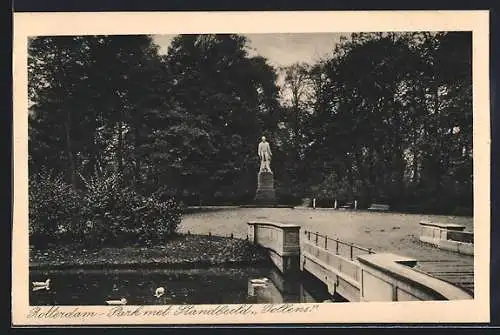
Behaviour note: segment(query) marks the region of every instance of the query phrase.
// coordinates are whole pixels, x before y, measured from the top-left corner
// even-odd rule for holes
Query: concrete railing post
[[[465,232],[465,226],[456,224],[443,223],[420,221],[421,229],[421,234],[419,238],[420,241],[434,245],[441,249],[447,250],[470,255],[474,255],[473,232]],[[458,240],[454,240],[457,234],[468,236],[468,241],[463,241],[463,238]]]
[[[277,222],[263,221],[249,221],[248,224],[252,229],[249,228],[249,233],[253,231],[253,242],[269,250],[269,255],[272,261],[283,274],[291,273],[300,270],[300,226],[292,224],[286,224]]]
[[[255,225],[249,224],[248,227],[248,240],[252,243],[256,244],[256,240]]]

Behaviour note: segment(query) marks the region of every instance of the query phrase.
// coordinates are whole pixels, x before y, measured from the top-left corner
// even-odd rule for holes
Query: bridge
[[[299,236],[300,226],[293,224],[287,224],[278,222],[266,221],[249,221],[249,238],[253,243],[258,244],[268,249],[270,258],[279,270],[285,274],[295,272],[299,269],[300,245],[300,241]]]
[[[338,294],[349,301],[398,301],[421,300],[453,300],[472,299],[472,294],[464,289],[423,271],[417,265],[419,260],[390,253],[376,253],[372,250],[337,239],[332,239],[324,235],[307,231],[300,233],[301,227],[297,225],[265,221],[250,221],[248,224],[251,240],[269,250],[271,259],[278,269],[285,275],[293,274],[299,271],[307,271],[325,284],[332,295]]]

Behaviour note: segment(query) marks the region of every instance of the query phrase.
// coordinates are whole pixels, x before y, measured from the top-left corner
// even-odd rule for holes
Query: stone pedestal
[[[272,172],[259,172],[258,177],[258,182],[256,194],[255,199],[255,203],[265,205],[274,205],[276,201],[275,194],[274,181],[274,177]]]

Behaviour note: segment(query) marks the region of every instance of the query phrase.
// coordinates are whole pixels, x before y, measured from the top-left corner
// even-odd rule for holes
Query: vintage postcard
[[[229,12],[15,13],[13,55],[14,110],[13,121],[14,184],[12,288],[12,321],[14,326],[81,325],[331,323],[466,323],[489,322],[490,208],[489,19],[488,11],[326,11],[322,12]]]

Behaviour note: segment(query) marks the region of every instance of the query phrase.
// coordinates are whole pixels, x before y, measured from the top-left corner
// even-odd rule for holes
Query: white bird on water
[[[50,279],[48,279],[44,282],[32,282],[33,287],[33,291],[42,290],[42,289],[49,290],[50,288]]]
[[[124,298],[119,299],[121,300],[108,300],[105,302],[109,305],[125,305],[127,302],[128,301]]]
[[[164,287],[158,287],[155,292],[154,296],[158,298],[164,295],[165,293],[165,291]]]
[[[268,278],[261,278],[257,279],[251,279],[250,281],[252,285],[259,286],[268,284],[269,280]]]

